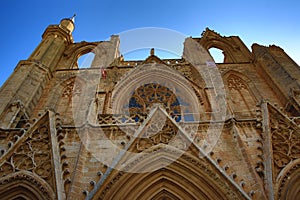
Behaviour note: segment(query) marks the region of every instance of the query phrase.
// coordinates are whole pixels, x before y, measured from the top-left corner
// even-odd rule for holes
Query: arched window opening
[[[95,55],[93,52],[89,52],[89,53],[84,54],[79,57],[77,61],[77,64],[79,69],[86,68],[90,68],[92,65]]]
[[[256,106],[256,101],[247,83],[241,78],[233,74],[231,74],[227,79],[227,86],[229,90],[229,93],[231,101],[230,103],[234,113],[235,117],[241,118],[246,117],[254,117],[254,110]]]
[[[70,78],[70,79],[66,81],[62,84],[63,86],[61,96],[59,99],[57,106],[57,112],[62,116],[63,122],[63,123],[68,124],[72,124],[74,119],[74,114],[79,107],[80,107],[83,84],[79,79],[74,78]]]
[[[213,47],[209,49],[209,52],[213,59],[214,59],[215,63],[224,63],[225,61],[225,56],[223,50]]]
[[[170,89],[164,86],[162,86],[156,83],[149,83],[151,84],[146,84],[140,87],[134,92],[129,101],[129,112],[132,114],[146,114],[149,112],[148,108],[150,108],[153,104],[158,103],[159,103],[164,106],[166,110],[170,115],[173,118],[178,122],[181,121],[181,108],[180,101],[179,97],[174,94]]]

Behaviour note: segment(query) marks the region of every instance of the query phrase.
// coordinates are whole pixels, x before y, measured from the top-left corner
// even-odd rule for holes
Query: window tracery
[[[271,132],[274,163],[275,171],[276,175],[286,166],[291,162],[294,160],[298,159],[300,156],[300,136],[299,132],[291,123],[286,120],[282,119],[283,117],[278,114],[273,113],[274,116],[270,119]]]
[[[53,178],[52,160],[51,162],[52,157],[49,151],[51,150],[49,133],[50,129],[49,123],[45,122],[43,123],[36,130],[31,133],[28,137],[19,147],[15,149],[13,154],[9,157],[0,166],[0,178],[4,177],[10,174],[23,170],[31,172],[41,177],[51,185],[53,184]]]
[[[63,117],[63,121],[68,124],[73,123],[73,116],[74,108],[78,108],[79,104],[80,106],[81,99],[85,84],[77,77],[73,77],[69,79],[62,83],[62,87],[60,95],[61,95],[58,99],[56,107],[56,111],[62,115]]]
[[[228,79],[228,88],[231,89],[240,90],[244,89],[248,89],[246,85],[240,77],[233,75],[231,75]]]
[[[66,97],[79,96],[81,92],[82,88],[80,84],[76,82],[76,85],[75,82],[72,78],[72,80],[69,80],[63,91],[62,96],[62,97]]]
[[[150,111],[149,110],[153,105],[158,103],[164,106],[166,110],[170,115],[173,118],[178,122],[181,120],[181,109],[180,105],[179,100],[173,92],[168,88],[157,83],[150,83],[142,86],[135,90],[129,101],[128,108],[129,106],[129,112],[132,114],[146,114]]]
[[[246,82],[240,77],[234,74],[230,74],[227,79],[227,86],[229,90],[230,99],[231,99],[230,105],[234,113],[235,117],[240,118],[249,117],[249,116],[253,117],[254,115],[254,111],[256,104],[256,100]]]

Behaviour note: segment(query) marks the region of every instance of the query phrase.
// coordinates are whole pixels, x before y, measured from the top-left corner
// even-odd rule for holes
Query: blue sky
[[[177,31],[187,36],[200,37],[200,34],[208,27],[225,36],[236,35],[240,37],[245,43],[250,50],[252,43],[267,45],[275,44],[281,47],[300,65],[300,5],[299,1],[281,1],[259,0],[244,1],[238,0],[209,0],[205,1],[201,0],[187,0],[183,1],[167,0],[154,0],[150,1],[136,0],[117,0],[113,1],[95,0],[51,0],[53,1],[29,0],[23,1],[19,0],[1,1],[0,14],[0,19],[1,30],[0,34],[1,54],[2,63],[1,61],[0,86],[7,79],[19,61],[27,59],[41,40],[41,36],[48,25],[53,24],[58,24],[62,18],[71,17],[75,12],[77,15],[75,23],[76,27],[73,34],[75,42],[86,41],[97,41],[106,40],[113,34],[117,34],[134,28],[151,27],[156,27],[165,28]]]

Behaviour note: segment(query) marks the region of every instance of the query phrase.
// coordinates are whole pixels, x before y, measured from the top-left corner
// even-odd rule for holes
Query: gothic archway
[[[255,112],[254,111],[258,102],[259,97],[254,95],[258,93],[255,87],[251,81],[250,79],[249,79],[245,76],[235,71],[229,70],[231,71],[229,71],[223,75],[223,77],[228,94],[229,93],[228,97],[230,97],[228,104],[235,117],[239,118],[248,117],[254,117]]]
[[[77,61],[79,57],[83,55],[94,51],[99,43],[97,42],[87,42],[83,41],[83,42],[72,44],[68,47],[68,48],[64,53],[69,59],[71,61],[70,66],[70,68],[75,69],[77,69],[78,68]]]
[[[252,58],[252,56],[249,50],[244,46],[239,38],[235,36],[232,36],[228,37],[222,36],[214,31],[207,28],[206,29],[202,34],[202,36],[198,41],[202,46],[208,50],[208,49],[212,48],[216,48],[222,50],[225,56],[224,63],[249,62]]]
[[[277,199],[287,200],[292,199],[299,199],[300,195],[300,186],[299,188],[300,182],[300,159],[297,159],[288,164],[280,173],[278,176],[277,180],[276,180],[278,185],[277,192]]]
[[[204,160],[199,159],[185,152],[182,156],[167,166],[166,166],[154,171],[146,173],[125,173],[121,171],[115,171],[103,187],[97,191],[93,199],[159,199],[159,197],[166,197],[170,199],[241,199],[245,199],[245,197],[214,168]],[[126,165],[124,169],[129,168],[135,168],[136,170],[139,168],[151,168],[154,166],[163,164],[174,157],[178,153],[176,149],[168,147],[154,156],[138,156],[131,160],[131,162]],[[151,150],[156,151],[161,147],[156,147]]]
[[[74,114],[73,113],[78,109],[82,99],[83,88],[85,83],[84,82],[84,81],[77,77],[71,77],[59,85],[59,92],[56,91],[55,95],[61,95],[57,97],[56,110],[56,112],[60,113],[60,114],[64,120],[64,123],[69,124],[73,123],[73,118]]]
[[[189,81],[184,78],[181,74],[167,66],[160,64],[154,63],[156,64],[145,64],[136,68],[136,69],[126,75],[115,87],[112,94],[112,105],[113,113],[130,113],[129,103],[134,103],[132,97],[136,95],[135,91],[139,91],[139,88],[152,87],[152,89],[156,89],[153,87],[159,87],[165,91],[160,94],[164,94],[171,95],[174,99],[174,105],[181,109],[181,113],[175,113],[183,116],[188,113],[193,113],[193,120],[199,120],[199,113],[204,112],[204,108],[202,108],[198,98],[192,86]],[[179,112],[178,108],[175,112]],[[167,102],[164,103],[168,104]]]
[[[56,199],[56,195],[49,185],[44,180],[37,176],[32,173],[25,171],[21,171],[9,175],[0,179],[0,199],[4,200],[17,199],[17,198],[22,199],[30,200],[51,199]]]

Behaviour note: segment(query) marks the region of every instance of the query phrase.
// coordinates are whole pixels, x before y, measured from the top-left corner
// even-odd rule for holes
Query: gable
[[[58,176],[60,168],[57,158],[58,155],[56,147],[57,139],[54,132],[53,125],[50,119],[50,112],[46,112],[41,118],[26,131],[20,136],[15,137],[15,141],[9,143],[10,148],[0,157],[0,182],[8,176],[12,177],[17,176],[18,173],[22,172],[27,174],[38,182],[42,179],[43,184],[47,183],[46,187],[50,187],[55,193],[58,192],[60,179],[60,176]],[[52,191],[48,191],[51,195]]]

